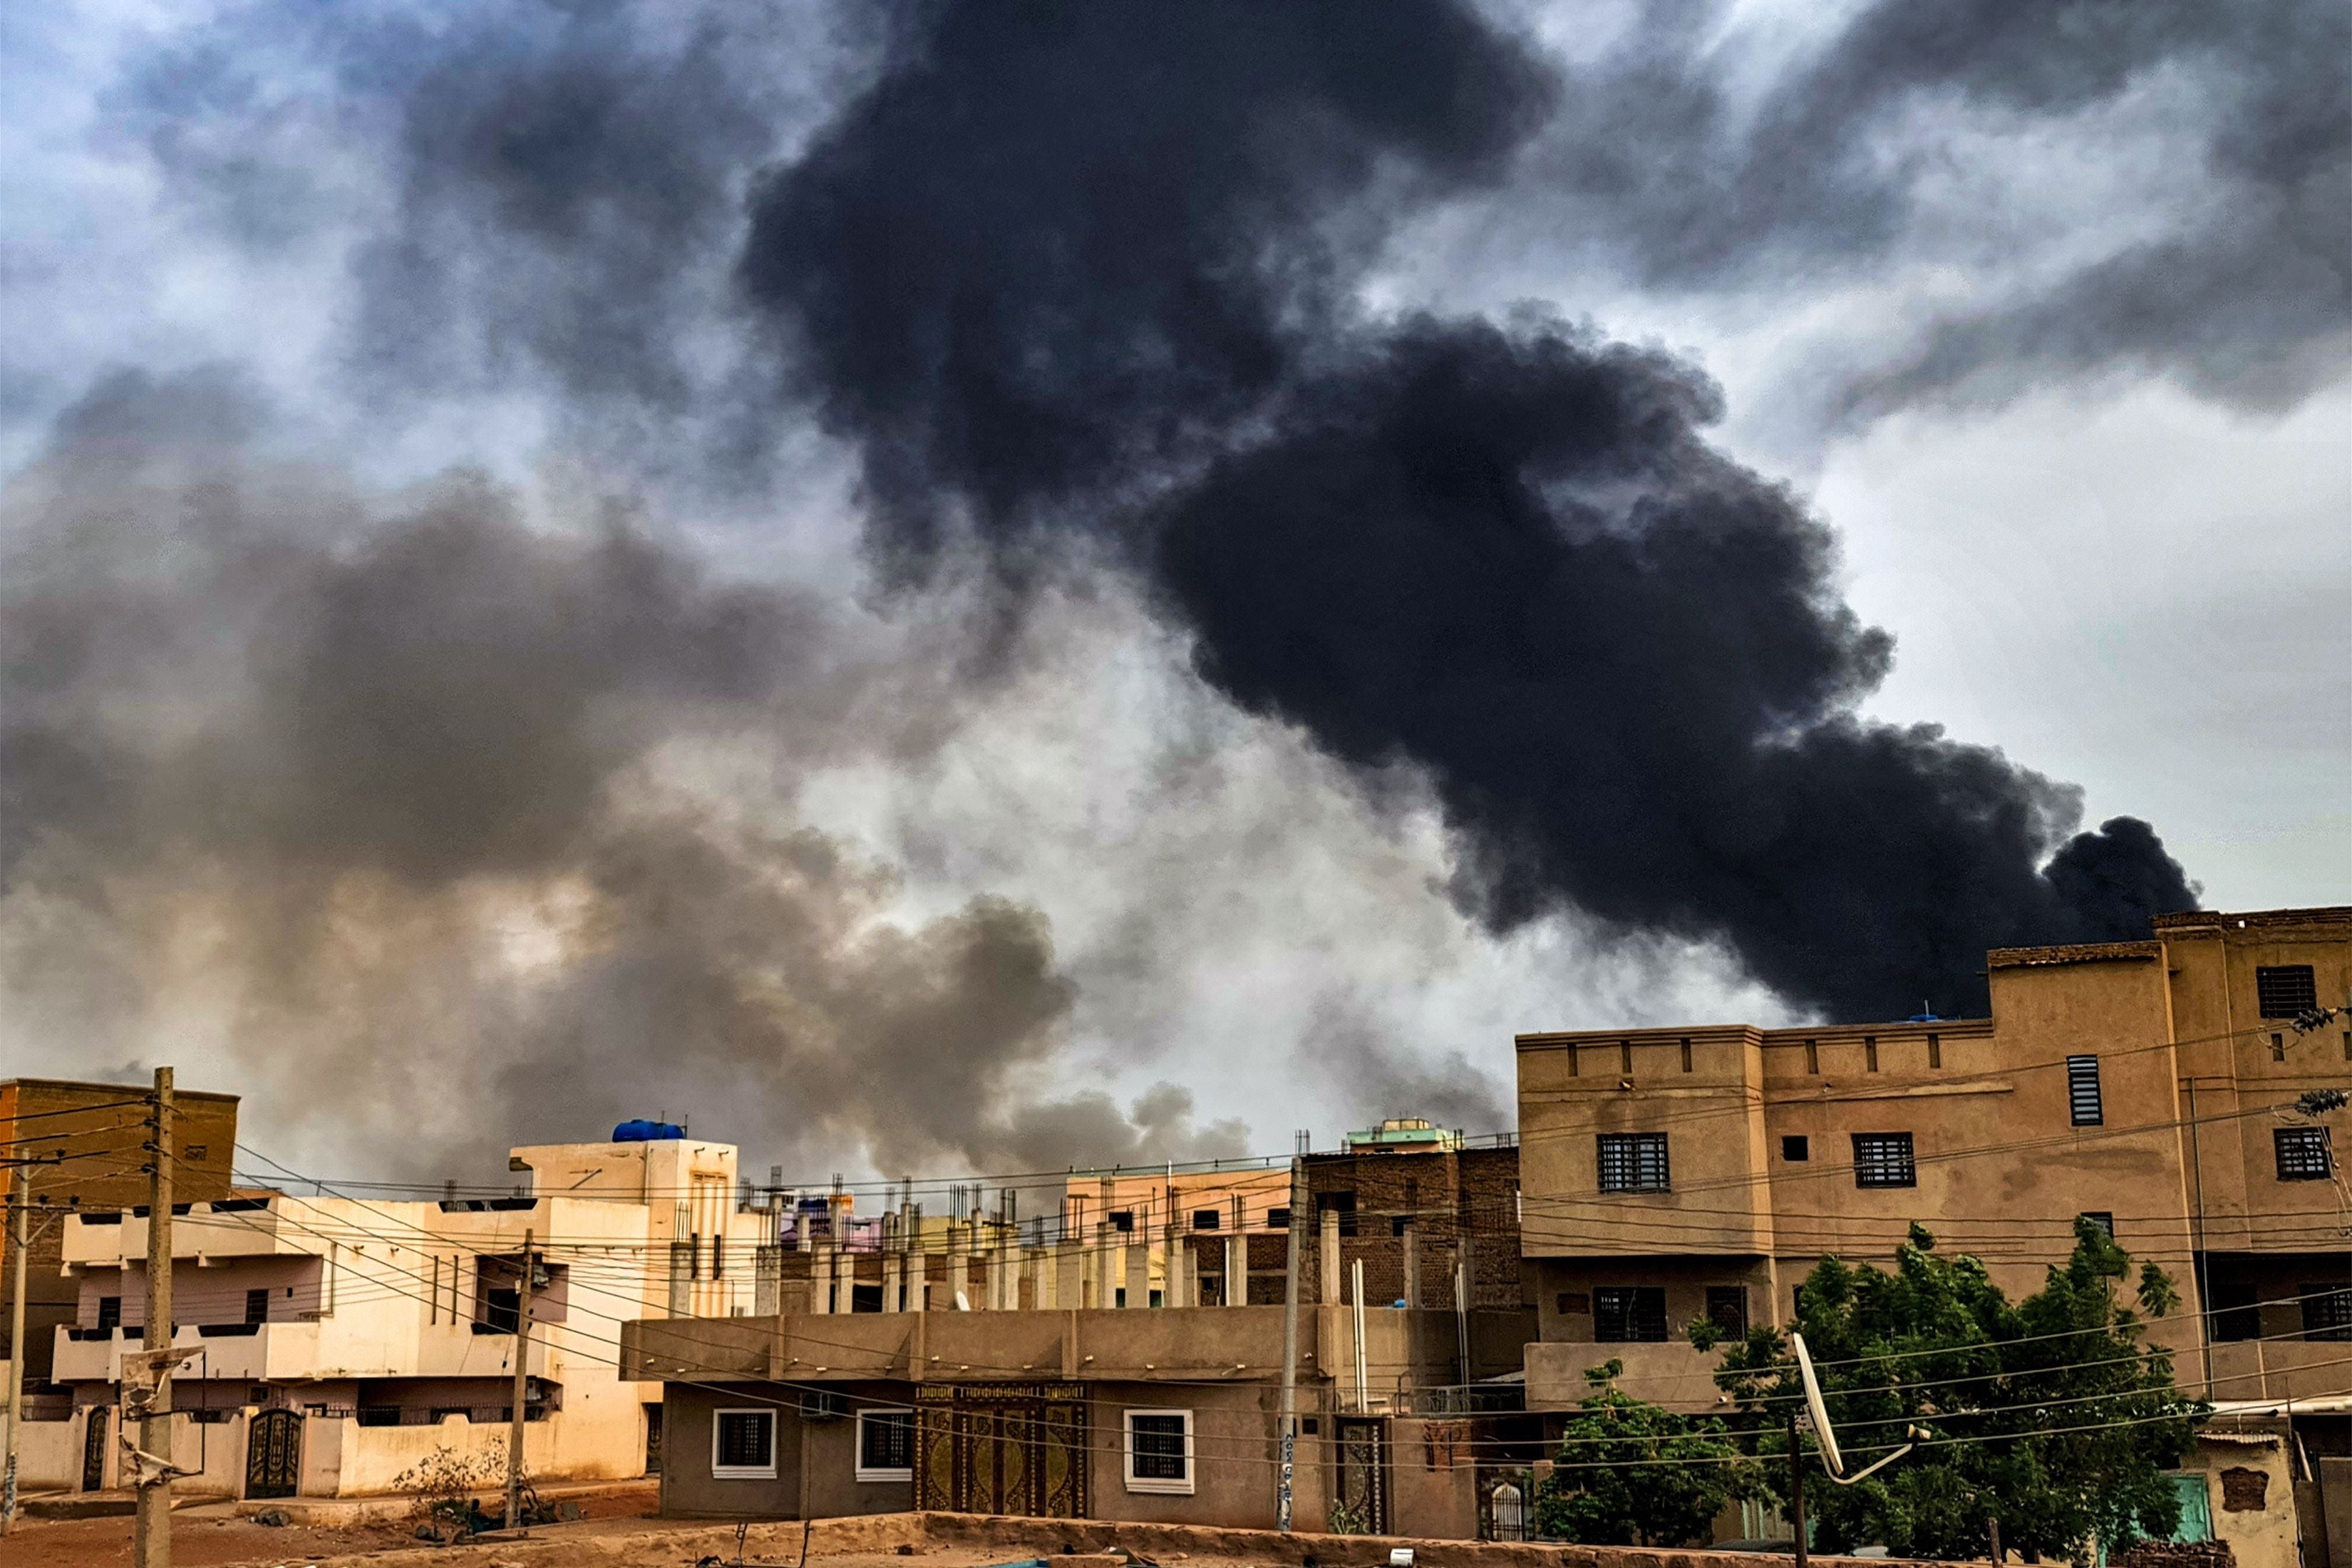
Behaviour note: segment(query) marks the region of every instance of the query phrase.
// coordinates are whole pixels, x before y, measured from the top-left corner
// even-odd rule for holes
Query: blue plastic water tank
[[[618,1123],[613,1131],[612,1141],[615,1142],[646,1142],[680,1140],[686,1136],[684,1130],[677,1125],[645,1119],[634,1119]]]

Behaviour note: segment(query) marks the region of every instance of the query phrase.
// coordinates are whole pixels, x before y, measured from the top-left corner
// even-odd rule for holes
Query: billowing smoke
[[[929,8],[875,82],[761,193],[742,272],[751,296],[782,322],[831,425],[862,443],[880,548],[919,564],[949,517],[965,519],[1013,562],[1073,532],[1121,552],[1197,633],[1199,672],[1245,706],[1303,725],[1333,752],[1367,767],[1409,761],[1433,776],[1464,846],[1459,893],[1503,927],[1567,905],[1636,928],[1727,940],[1761,979],[1796,1001],[1858,1016],[1979,1006],[1987,945],[2127,936],[2192,895],[2149,831],[2128,818],[2074,839],[2072,792],[1931,729],[1869,725],[1853,713],[1886,671],[1891,646],[1837,601],[1831,536],[1790,496],[1707,448],[1717,395],[1692,367],[1545,319],[1371,318],[1351,303],[1367,223],[1433,190],[1494,176],[1549,105],[1553,83],[1521,47],[1458,5],[1387,5],[1338,27],[1313,8]]]
[[[583,519],[528,520],[515,496],[477,479],[445,478],[403,510],[381,510],[339,478],[249,456],[264,421],[231,383],[122,375],[67,414],[48,451],[0,497],[7,553],[0,614],[0,776],[5,776],[5,958],[12,994],[81,1036],[184,1051],[215,1027],[278,1115],[308,1096],[414,1173],[498,1137],[563,1141],[646,1109],[649,1092],[732,1109],[730,1133],[865,1157],[886,1169],[1023,1168],[1238,1152],[1236,1128],[1195,1129],[1185,1091],[1162,1086],[1126,1115],[1106,1094],[1014,1091],[1064,1047],[1074,994],[1038,910],[989,896],[923,920],[898,914],[898,874],[776,809],[790,791],[723,785],[870,754],[908,763],[957,723],[956,637],[883,647],[804,591],[721,583],[616,506]]]

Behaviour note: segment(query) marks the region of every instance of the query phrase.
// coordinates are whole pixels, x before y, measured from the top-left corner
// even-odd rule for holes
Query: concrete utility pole
[[[28,1206],[26,1177],[20,1168],[11,1183],[11,1353],[7,1379],[7,1426],[5,1441],[5,1473],[0,1473],[0,1538],[7,1535],[17,1506],[19,1437],[23,1409],[23,1376],[28,1237]]]
[[[1791,1411],[1787,1414],[1786,1429],[1789,1451],[1794,1561],[1795,1568],[1809,1568],[1809,1553],[1801,1456],[1795,1414]]]
[[[1292,1529],[1295,1451],[1297,1424],[1297,1365],[1301,1255],[1304,1244],[1307,1184],[1303,1160],[1295,1156],[1292,1162],[1289,1219],[1286,1265],[1283,1331],[1283,1363],[1280,1386],[1280,1452],[1278,1470],[1277,1529],[1285,1533]],[[1246,1303],[1245,1275],[1244,1288],[1237,1300],[1229,1276],[1227,1289],[1229,1304]]]
[[[505,1526],[510,1531],[520,1527],[520,1498],[528,1384],[528,1357],[531,1315],[534,1262],[535,1227],[526,1227],[519,1291],[506,1488]]]
[[[134,1524],[134,1563],[137,1568],[169,1568],[171,1490],[170,1350],[173,1342],[173,1068],[161,1066],[155,1071],[151,1122],[146,1301],[142,1348],[151,1354],[144,1410],[140,1427]]]

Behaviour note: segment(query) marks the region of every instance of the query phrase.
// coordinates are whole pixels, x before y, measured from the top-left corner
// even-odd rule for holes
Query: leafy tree
[[[1706,1537],[1711,1521],[1727,1502],[1755,1493],[1749,1465],[1720,1418],[1683,1415],[1630,1396],[1614,1386],[1623,1364],[1615,1359],[1585,1373],[1591,1390],[1566,1423],[1558,1459],[1564,1468],[1538,1484],[1533,1512],[1538,1532],[1587,1544],[1673,1546]]]
[[[2103,1229],[2084,1219],[2068,1262],[2048,1269],[2042,1290],[2013,1303],[1991,1281],[1979,1258],[1936,1253],[1934,1236],[1915,1223],[1891,1272],[1824,1258],[1798,1290],[1797,1322],[1814,1358],[1841,1447],[1856,1468],[1898,1445],[1906,1424],[1927,1432],[1920,1447],[1853,1487],[1830,1485],[1812,1468],[1806,1503],[1824,1551],[1881,1542],[1896,1556],[1959,1559],[1985,1554],[1987,1518],[1998,1518],[2005,1548],[2087,1563],[2095,1537],[2115,1553],[2140,1537],[2166,1537],[2178,1524],[2176,1494],[2163,1474],[2188,1452],[2206,1408],[2175,1388],[2170,1352],[2145,1342],[2147,1321],[2179,1306],[2173,1282],[2151,1262],[2139,1268],[2132,1302],[2118,1299],[2131,1260]],[[1737,1400],[1759,1453],[1785,1455],[1784,1412],[1801,1406],[1801,1386],[1783,1335],[1760,1327],[1727,1351],[1717,1382]],[[1759,1470],[1763,1486],[1786,1509],[1786,1458],[1769,1458]],[[1720,1338],[1711,1325],[1694,1325],[1690,1337],[1704,1349]]]

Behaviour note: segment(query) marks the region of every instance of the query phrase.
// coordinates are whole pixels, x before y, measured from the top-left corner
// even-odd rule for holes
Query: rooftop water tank
[[[612,1134],[612,1142],[625,1142],[682,1140],[686,1135],[684,1130],[677,1125],[645,1119],[634,1119],[616,1124]]]

